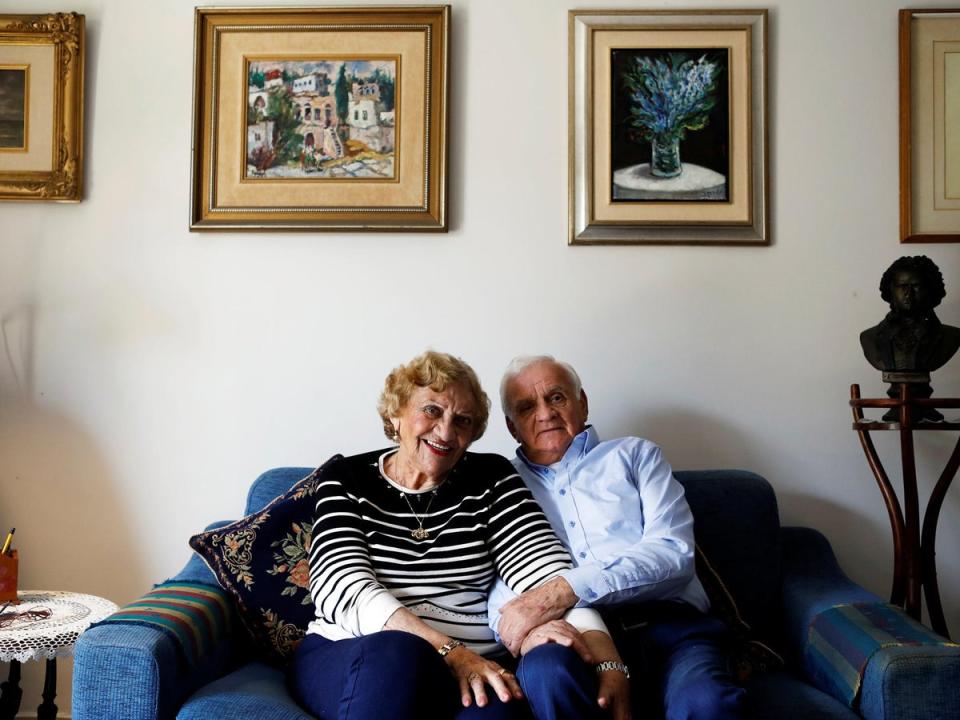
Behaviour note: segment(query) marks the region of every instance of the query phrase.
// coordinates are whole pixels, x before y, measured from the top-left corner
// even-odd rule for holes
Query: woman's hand
[[[503,702],[507,702],[514,698],[522,700],[523,694],[515,676],[496,663],[486,659],[462,645],[457,645],[442,657],[457,680],[461,694],[461,702],[464,707],[469,707],[475,698],[478,706],[482,707],[486,705],[488,700],[485,688],[488,684]],[[385,629],[406,631],[422,638],[438,649],[451,642],[451,638],[435,630],[406,608],[398,608],[388,619],[384,626]]]
[[[461,702],[464,707],[469,707],[474,699],[479,707],[487,706],[486,685],[490,686],[502,702],[507,702],[513,699],[523,699],[523,694],[515,676],[496,663],[486,659],[461,645],[450,652],[443,658],[458,682],[461,694]]]

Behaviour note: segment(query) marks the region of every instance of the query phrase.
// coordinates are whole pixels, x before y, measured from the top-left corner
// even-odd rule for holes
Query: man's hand
[[[525,638],[521,646],[520,653],[524,655],[537,646],[548,643],[554,643],[574,649],[587,664],[594,664],[594,659],[582,634],[572,625],[564,620],[552,620],[533,629]]]
[[[520,653],[522,643],[531,630],[549,621],[561,618],[565,611],[577,603],[578,599],[568,582],[561,577],[557,577],[540,586],[525,592],[503,606],[497,630],[504,644],[514,657]]]
[[[631,714],[630,683],[626,675],[617,670],[607,670],[598,675],[598,692],[597,701],[599,706],[609,711],[614,720],[630,720]],[[621,658],[610,636],[603,632],[597,631],[588,631],[583,634],[583,638],[587,645],[591,654],[598,662],[609,661],[621,662]]]
[[[611,670],[599,674],[598,706],[610,712],[614,720],[630,720],[631,716],[630,690],[629,679],[622,672]]]

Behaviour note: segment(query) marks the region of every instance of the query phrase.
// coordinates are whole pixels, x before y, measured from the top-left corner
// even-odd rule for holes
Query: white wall
[[[876,290],[882,270],[899,255],[926,253],[943,269],[949,295],[938,312],[945,323],[960,324],[960,246],[898,244],[897,0],[783,0],[769,3],[772,247],[567,247],[567,9],[588,3],[491,0],[452,3],[451,230],[447,235],[266,233],[194,234],[187,232],[194,0],[76,0],[69,8],[86,14],[88,27],[86,198],[80,205],[7,203],[0,206],[0,308],[8,351],[0,356],[0,528],[16,524],[23,587],[73,589],[127,602],[179,569],[188,556],[187,537],[210,521],[239,515],[250,480],[272,465],[316,465],[335,451],[350,453],[385,444],[373,406],[385,372],[428,346],[457,353],[472,363],[491,392],[512,354],[551,351],[578,366],[591,399],[592,419],[604,435],[639,433],[661,443],[676,468],[742,467],[762,473],[776,486],[784,523],[813,525],[830,536],[848,573],[882,596],[890,589],[891,543],[886,511],[850,425],[849,384],[858,381],[869,396],[884,388],[862,356],[856,336],[887,311]],[[950,627],[960,634],[960,558],[946,550],[960,543],[960,492],[946,499],[939,534],[941,583]],[[949,451],[949,434],[919,437],[924,498]],[[960,396],[960,358],[933,378],[939,396]],[[510,452],[511,444],[498,416],[477,449]],[[39,702],[39,665],[26,665],[25,711]],[[491,103],[500,108],[538,108],[489,127]],[[69,706],[68,662],[61,667],[61,708]],[[877,439],[890,463],[897,459],[893,435]],[[23,12],[23,3],[2,2],[0,12]],[[602,7],[643,4],[605,0]]]

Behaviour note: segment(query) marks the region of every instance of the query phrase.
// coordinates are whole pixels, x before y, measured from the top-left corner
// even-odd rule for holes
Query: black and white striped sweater
[[[487,595],[497,573],[518,593],[536,586],[572,566],[570,558],[510,462],[498,455],[467,453],[437,489],[419,493],[406,492],[382,473],[382,462],[394,450],[382,450],[341,459],[327,468],[317,491],[318,501],[310,551],[310,589],[317,615],[308,630],[335,641],[381,631],[386,621],[400,607],[406,607],[428,624],[484,655],[500,649],[487,623]],[[430,537],[419,541],[411,535],[422,522]]]

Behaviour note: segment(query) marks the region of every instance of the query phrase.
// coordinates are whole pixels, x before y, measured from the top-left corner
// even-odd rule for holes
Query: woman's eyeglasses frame
[[[47,619],[53,614],[49,608],[41,607],[34,608],[23,612],[4,612],[9,605],[9,603],[0,609],[0,630],[9,627],[18,621],[33,622]]]

